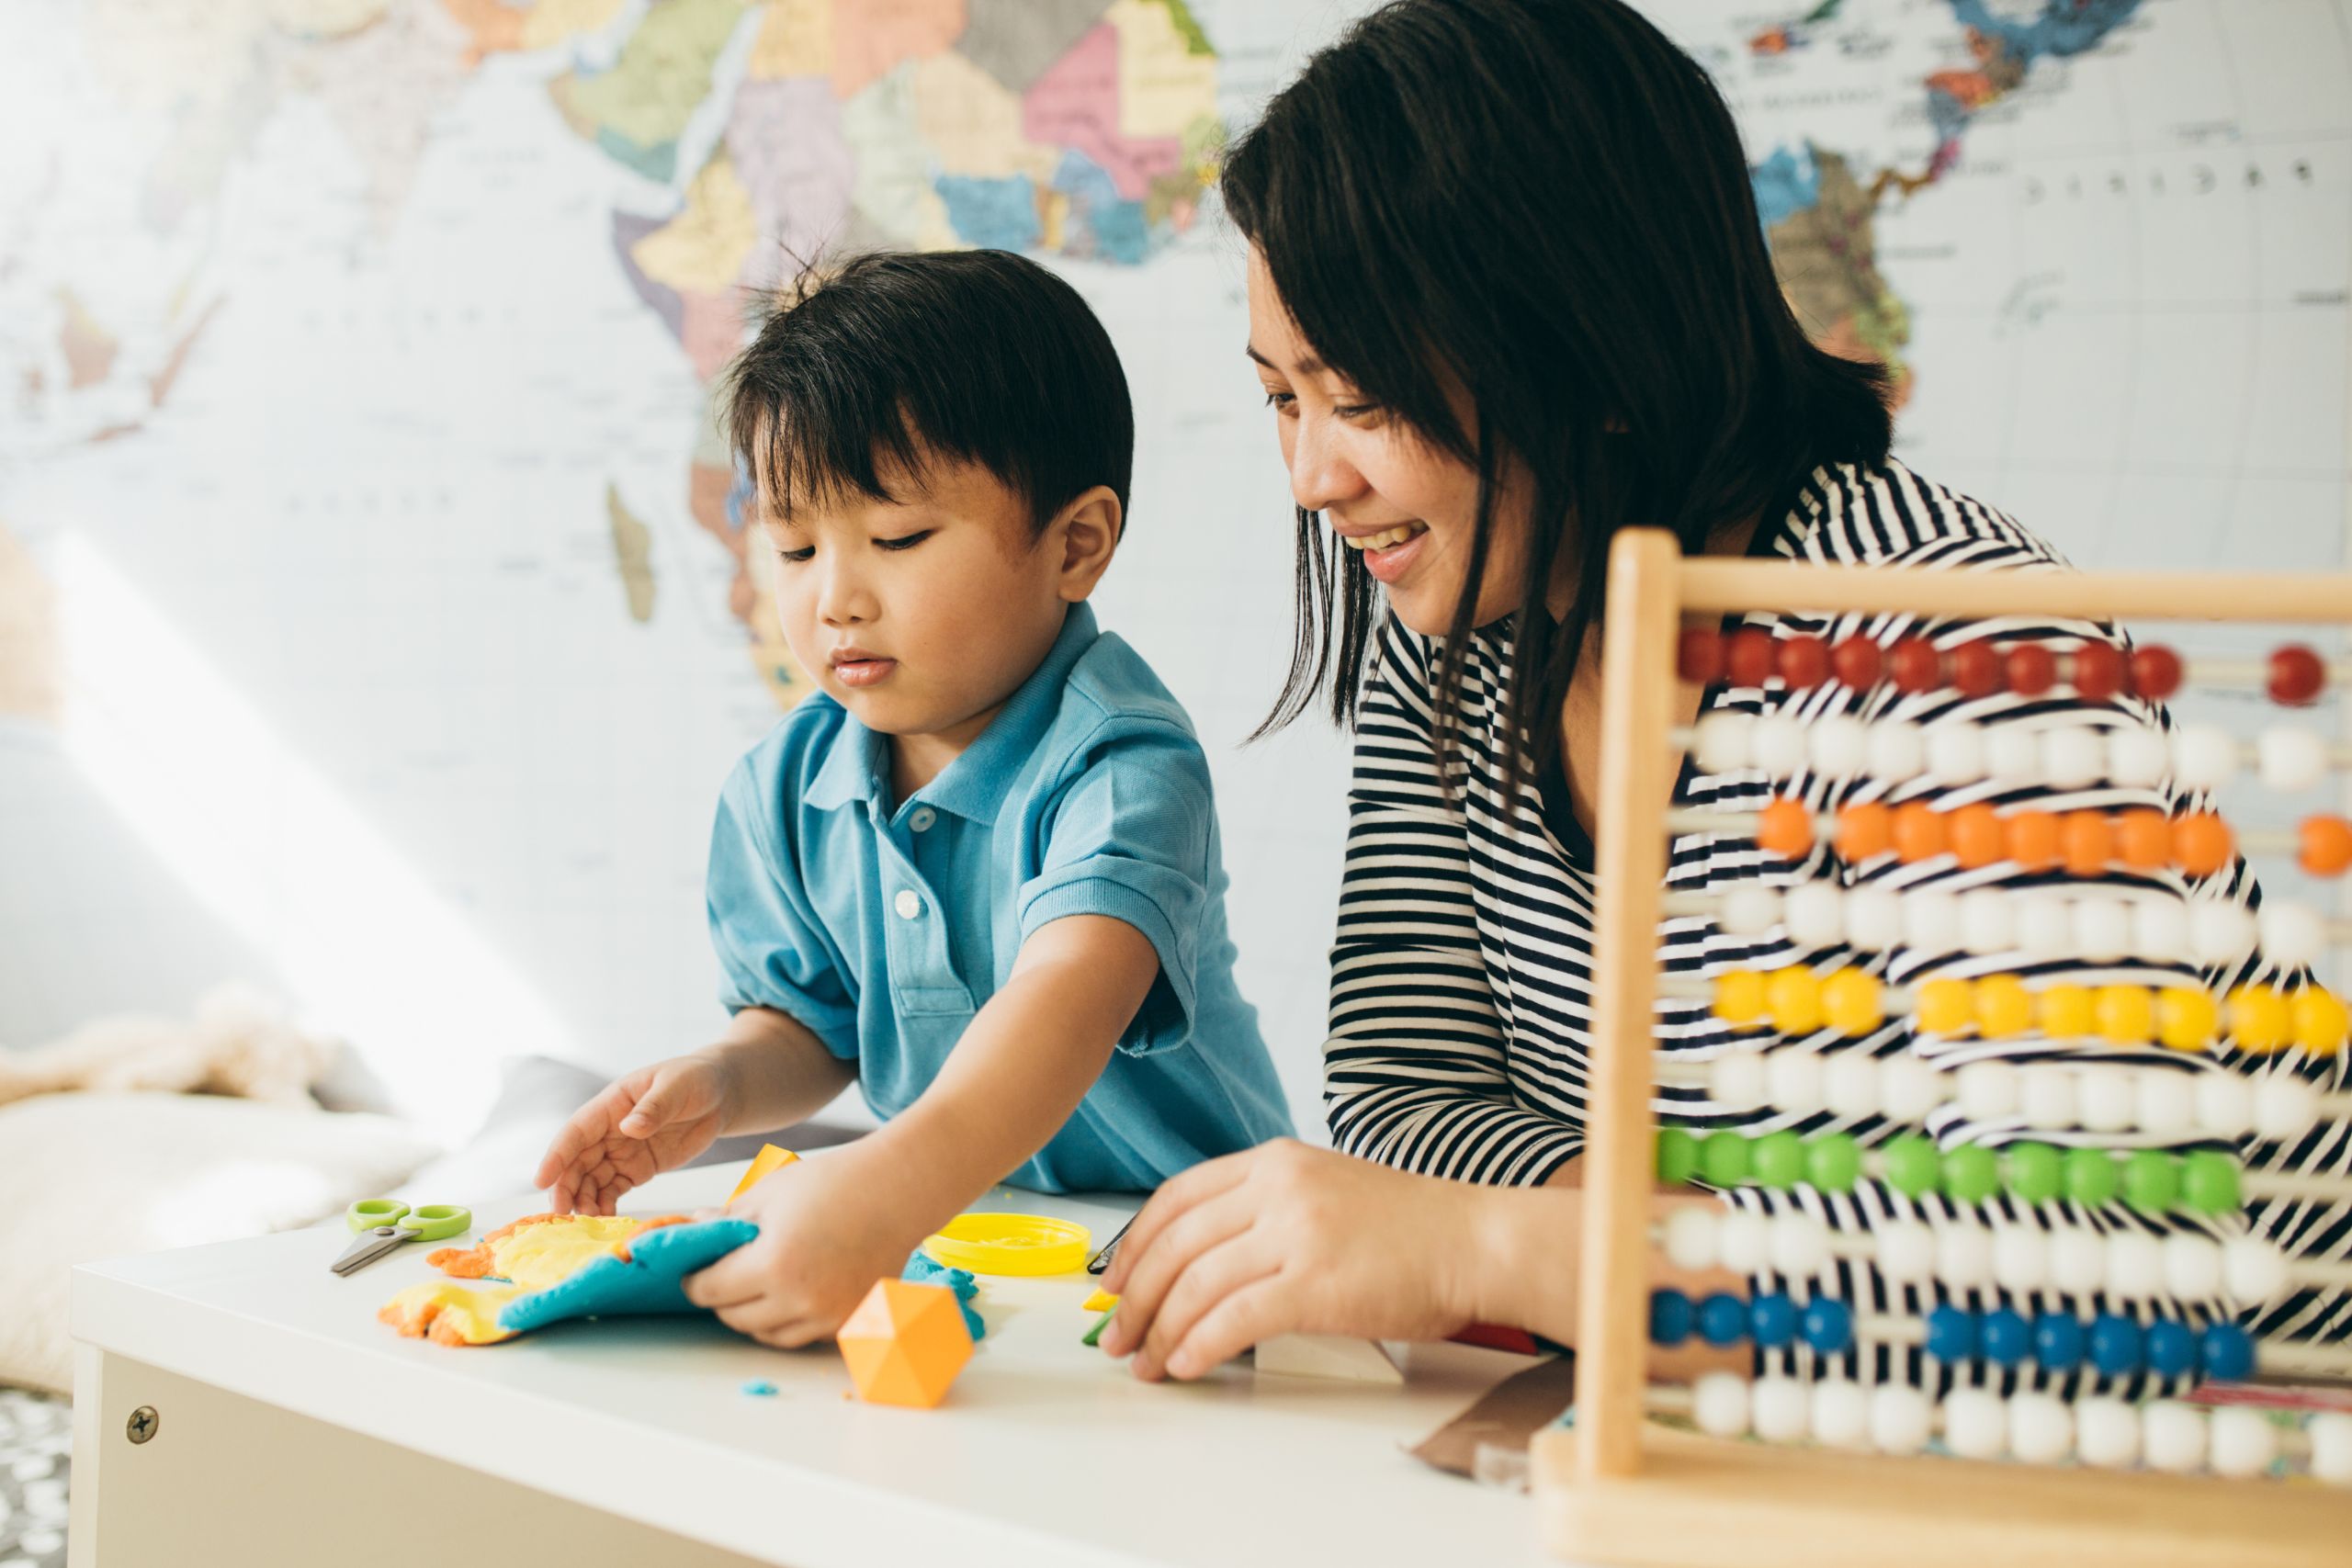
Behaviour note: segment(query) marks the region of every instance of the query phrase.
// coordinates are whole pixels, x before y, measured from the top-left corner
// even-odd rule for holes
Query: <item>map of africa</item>
[[[1344,750],[1310,728],[1243,750],[1287,657],[1288,520],[1283,477],[1243,365],[1238,254],[1212,194],[1219,146],[1352,8],[1290,0],[30,0],[0,21],[0,806],[12,884],[0,931],[37,961],[0,965],[0,1042],[41,1036],[110,1006],[174,1006],[232,969],[282,985],[351,1032],[403,1102],[479,1107],[499,1055],[545,1050],[615,1068],[703,1038],[714,1018],[698,887],[712,794],[730,759],[805,690],[766,609],[709,399],[760,293],[827,249],[996,244],[1048,258],[1105,316],[1139,405],[1136,525],[1102,603],[1192,708],[1216,761],[1244,972],[1306,1126],[1317,1122],[1321,943],[1336,878]],[[1677,0],[1643,7],[1714,73],[1742,123],[1765,231],[1792,304],[1822,342],[1895,369],[1901,451],[1924,470],[2004,506],[2090,564],[2340,566],[2346,561],[2352,251],[2352,0],[1830,0],[1807,7]]]

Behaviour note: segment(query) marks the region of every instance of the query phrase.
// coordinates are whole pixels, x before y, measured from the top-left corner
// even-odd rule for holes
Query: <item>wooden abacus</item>
[[[2007,1408],[1979,1389],[1906,1414],[1917,1449],[1939,1427],[1952,1454],[2010,1452],[1999,1462],[1919,1453],[1917,1457],[1707,1435],[1703,1388],[1666,1392],[1650,1386],[1652,1247],[1761,1273],[1758,1248],[1866,1258],[1906,1248],[1915,1269],[1939,1267],[1916,1238],[1821,1235],[1819,1226],[1658,1226],[1653,1218],[1662,1162],[1654,1111],[1654,1004],[1676,987],[1661,983],[1656,940],[1667,895],[1668,840],[1690,829],[1680,812],[1668,816],[1678,745],[1693,738],[1670,728],[1684,616],[1712,627],[1717,616],[1749,611],[1914,615],[1929,622],[2026,615],[2114,623],[2132,620],[2352,624],[2352,576],[2091,574],[1819,567],[1681,557],[1669,535],[1629,529],[1611,556],[1605,631],[1594,1024],[1588,1089],[1577,1402],[1571,1423],[1539,1433],[1532,1467],[1547,1545],[1566,1559],[1605,1564],[1906,1568],[2130,1562],[2136,1568],[2352,1562],[2352,1490],[2306,1478],[2239,1479],[2106,1467],[2136,1452],[2204,1452],[2203,1416],[2171,1403],[2147,1412],[2145,1450],[2136,1413],[2099,1399],[2077,1413],[2049,1394],[2017,1395]],[[2072,1278],[2145,1282],[2151,1270],[2182,1269],[2225,1307],[2286,1287],[2290,1269],[2259,1243],[2227,1255],[2217,1242],[2103,1258]],[[2189,1325],[2158,1325],[2104,1354],[2206,1358],[2203,1371],[2341,1370],[2346,1352],[2257,1344],[2241,1330],[2210,1335],[2200,1348]],[[2015,1312],[1865,1321],[1833,1297],[1803,1333],[1973,1346],[1996,1331],[2012,1341],[2028,1327]],[[1787,1344],[1792,1311],[1814,1303],[1723,1297],[1667,1302],[1684,1331],[1713,1310],[1718,1345],[1770,1332]],[[2167,649],[2129,667],[2090,644],[2076,688],[2086,695],[2167,695],[2182,674]],[[2139,1105],[2122,1081],[2081,1078],[2116,1126],[2171,1124],[2193,1141],[2202,1124],[2162,1094]],[[1852,1139],[1807,1141],[1840,1146],[1778,1149],[1779,1180],[1851,1182]],[[2212,1440],[2219,1468],[2268,1470],[2272,1438],[2232,1416]],[[2308,703],[2329,671],[2304,649],[2274,658],[2270,694],[2281,702]],[[1770,676],[1803,686],[1772,660],[1774,649],[1746,643],[1703,650],[1748,685]],[[1795,676],[1881,679],[1880,660],[1816,660],[1817,642],[1791,655]],[[1786,1388],[1756,1399],[1751,1430],[1769,1438],[1805,1427]],[[2352,1416],[2324,1417],[2326,1453],[2313,1467],[2341,1479],[2352,1462]],[[1911,692],[1934,677],[1932,647],[1912,638],[1884,678]],[[1988,642],[1948,665],[1961,688],[2001,680]],[[2036,1258],[2007,1267],[2066,1268],[2067,1233],[2052,1234]],[[2017,681],[2052,679],[2040,649],[2012,660]],[[1992,1150],[1964,1146],[1971,1180],[1992,1180]],[[2341,1113],[2340,1095],[2279,1108],[2278,1114]],[[2295,939],[2304,944],[2333,934],[2316,917],[2297,917]],[[2173,1198],[2181,1189],[2149,1162],[2146,1194]],[[2095,1324],[2050,1325],[2065,1355]],[[2233,1161],[2204,1172],[2238,1205]],[[2054,1460],[2051,1431],[2093,1463],[2025,1462]],[[2249,685],[2248,672],[2200,660],[2196,670]],[[2345,1270],[2313,1264],[2293,1277],[2332,1282]],[[2177,946],[2188,944],[2185,924],[2170,915],[2159,923]],[[2303,1021],[2321,1034],[2343,1032],[2331,1011]],[[1655,1418],[1697,1409],[1701,1431]],[[1989,1253],[1971,1263],[1989,1281],[2000,1266]],[[1849,1407],[1839,1416],[1850,1440],[1862,1416]],[[2019,1179],[2065,1179],[2018,1165]],[[2341,818],[2321,828],[2334,854]]]

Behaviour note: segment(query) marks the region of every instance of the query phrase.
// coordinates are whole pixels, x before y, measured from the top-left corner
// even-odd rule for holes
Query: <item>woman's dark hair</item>
[[[1494,494],[1507,457],[1523,466],[1532,512],[1516,622],[1504,788],[1557,759],[1559,715],[1577,657],[1603,606],[1606,558],[1615,529],[1642,523],[1671,529],[1686,552],[1788,495],[1818,463],[1883,461],[1891,440],[1883,369],[1837,356],[1811,344],[1786,302],[1769,255],[1736,122],[1705,70],[1619,0],[1396,0],[1314,57],[1225,159],[1220,189],[1228,215],[1262,254],[1282,300],[1317,355],[1427,444],[1475,467],[1480,486],[1468,575],[1440,662],[1439,734],[1445,736],[1493,536]],[[1297,623],[1289,680],[1261,735],[1290,722],[1326,689],[1335,721],[1352,719],[1376,614],[1375,586],[1358,557],[1331,546],[1315,513],[1298,513]],[[1556,626],[1545,607],[1555,566],[1574,572],[1574,601]],[[1466,394],[1476,423],[1466,429],[1446,396],[1450,381]]]
[[[1098,484],[1117,494],[1124,528],[1132,471],[1134,423],[1128,387],[1114,348],[1098,319],[1070,285],[1038,264],[1004,251],[864,254],[830,271],[805,266],[796,281],[769,300],[763,327],[729,369],[723,398],[725,429],[733,452],[756,476],[767,504],[786,509],[855,497],[895,502],[888,478],[920,479],[927,458],[978,463],[1026,502],[1040,533],[1064,503]]]

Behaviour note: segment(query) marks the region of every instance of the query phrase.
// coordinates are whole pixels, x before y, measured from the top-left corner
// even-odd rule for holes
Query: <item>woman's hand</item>
[[[1401,1171],[1283,1139],[1199,1166],[1167,1182],[1138,1214],[1102,1283],[1122,1299],[1101,1345],[1114,1356],[1134,1352],[1136,1376],[1196,1378],[1258,1342],[1284,1332],[1321,1332],[1377,1338],[1442,1339],[1479,1317],[1491,1286],[1481,1257],[1482,1209],[1495,1191]]]
[[[744,1335],[779,1348],[796,1348],[831,1337],[879,1279],[899,1279],[928,1227],[901,1217],[890,1180],[874,1170],[873,1146],[850,1148],[793,1164],[770,1175],[726,1208],[727,1216],[752,1220],[761,1227],[758,1237],[684,1281],[688,1300],[716,1311],[721,1321]]]
[[[534,1178],[534,1186],[550,1190],[549,1205],[557,1213],[612,1214],[619,1198],[661,1172],[681,1167],[708,1147],[725,1127],[732,1089],[724,1069],[706,1057],[689,1055],[639,1068],[613,1082],[576,1112],[554,1139]]]

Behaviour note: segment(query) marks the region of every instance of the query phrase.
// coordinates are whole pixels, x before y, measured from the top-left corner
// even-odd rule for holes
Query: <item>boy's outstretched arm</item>
[[[975,1017],[930,1088],[901,1115],[846,1149],[780,1171],[731,1205],[729,1212],[759,1222],[760,1238],[686,1280],[687,1295],[740,1331],[776,1346],[802,1345],[831,1335],[877,1278],[896,1276],[917,1244],[1045,1145],[1058,1131],[1098,1077],[1159,974],[1152,942],[1132,926],[1110,917],[1080,914],[1043,925],[1026,942],[1006,983]]]

